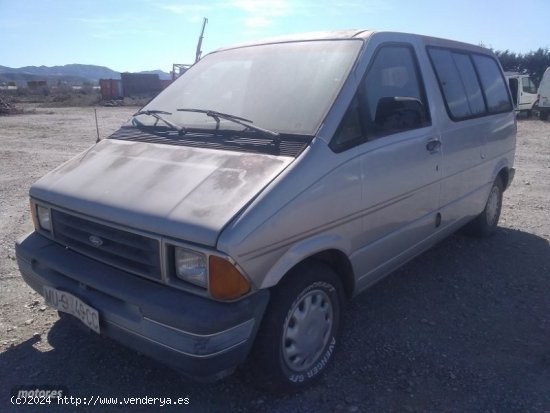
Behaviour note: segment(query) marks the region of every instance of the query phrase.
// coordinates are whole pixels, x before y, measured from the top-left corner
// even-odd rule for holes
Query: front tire
[[[330,267],[318,262],[308,262],[295,267],[274,289],[247,366],[247,373],[252,376],[253,382],[267,390],[277,392],[297,390],[310,384],[326,370],[331,361],[338,342],[338,335],[344,298],[342,285],[338,276]]]
[[[468,233],[475,236],[482,237],[487,237],[493,234],[497,228],[502,206],[504,186],[500,177],[497,177],[492,186],[484,209],[481,214],[476,217],[473,221],[468,224],[466,228]]]

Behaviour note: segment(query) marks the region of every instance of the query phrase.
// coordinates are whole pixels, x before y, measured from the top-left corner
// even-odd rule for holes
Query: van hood
[[[247,203],[292,162],[294,158],[261,154],[158,144],[107,139],[102,141],[43,177],[30,188],[31,197],[69,210],[126,226],[185,241],[214,246],[221,230]]]

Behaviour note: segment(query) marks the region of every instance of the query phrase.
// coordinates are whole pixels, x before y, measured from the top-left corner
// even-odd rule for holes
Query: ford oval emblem
[[[94,235],[90,235],[88,239],[93,246],[98,247],[102,246],[103,244],[103,240],[99,237]]]

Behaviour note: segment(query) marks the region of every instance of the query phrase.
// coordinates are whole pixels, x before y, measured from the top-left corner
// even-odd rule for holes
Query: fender
[[[299,263],[312,256],[323,251],[330,250],[339,250],[349,257],[351,254],[351,246],[350,241],[337,234],[320,234],[313,237],[301,241],[295,244],[282,255],[272,267],[267,274],[259,288],[261,289],[271,287],[277,284],[289,270]]]
[[[491,182],[488,184],[492,184],[495,180],[501,171],[505,169],[509,175],[509,163],[507,158],[501,158],[496,164],[493,170],[492,175],[491,174],[492,178]],[[509,183],[505,182],[504,183],[505,188],[507,188]]]

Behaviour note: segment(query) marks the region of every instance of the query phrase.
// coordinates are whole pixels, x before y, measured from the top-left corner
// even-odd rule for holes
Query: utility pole
[[[205,27],[208,21],[208,19],[204,17],[201,34],[198,41],[196,52],[196,56],[195,63],[199,61],[201,57],[202,52],[201,50],[202,42],[204,35]]]

